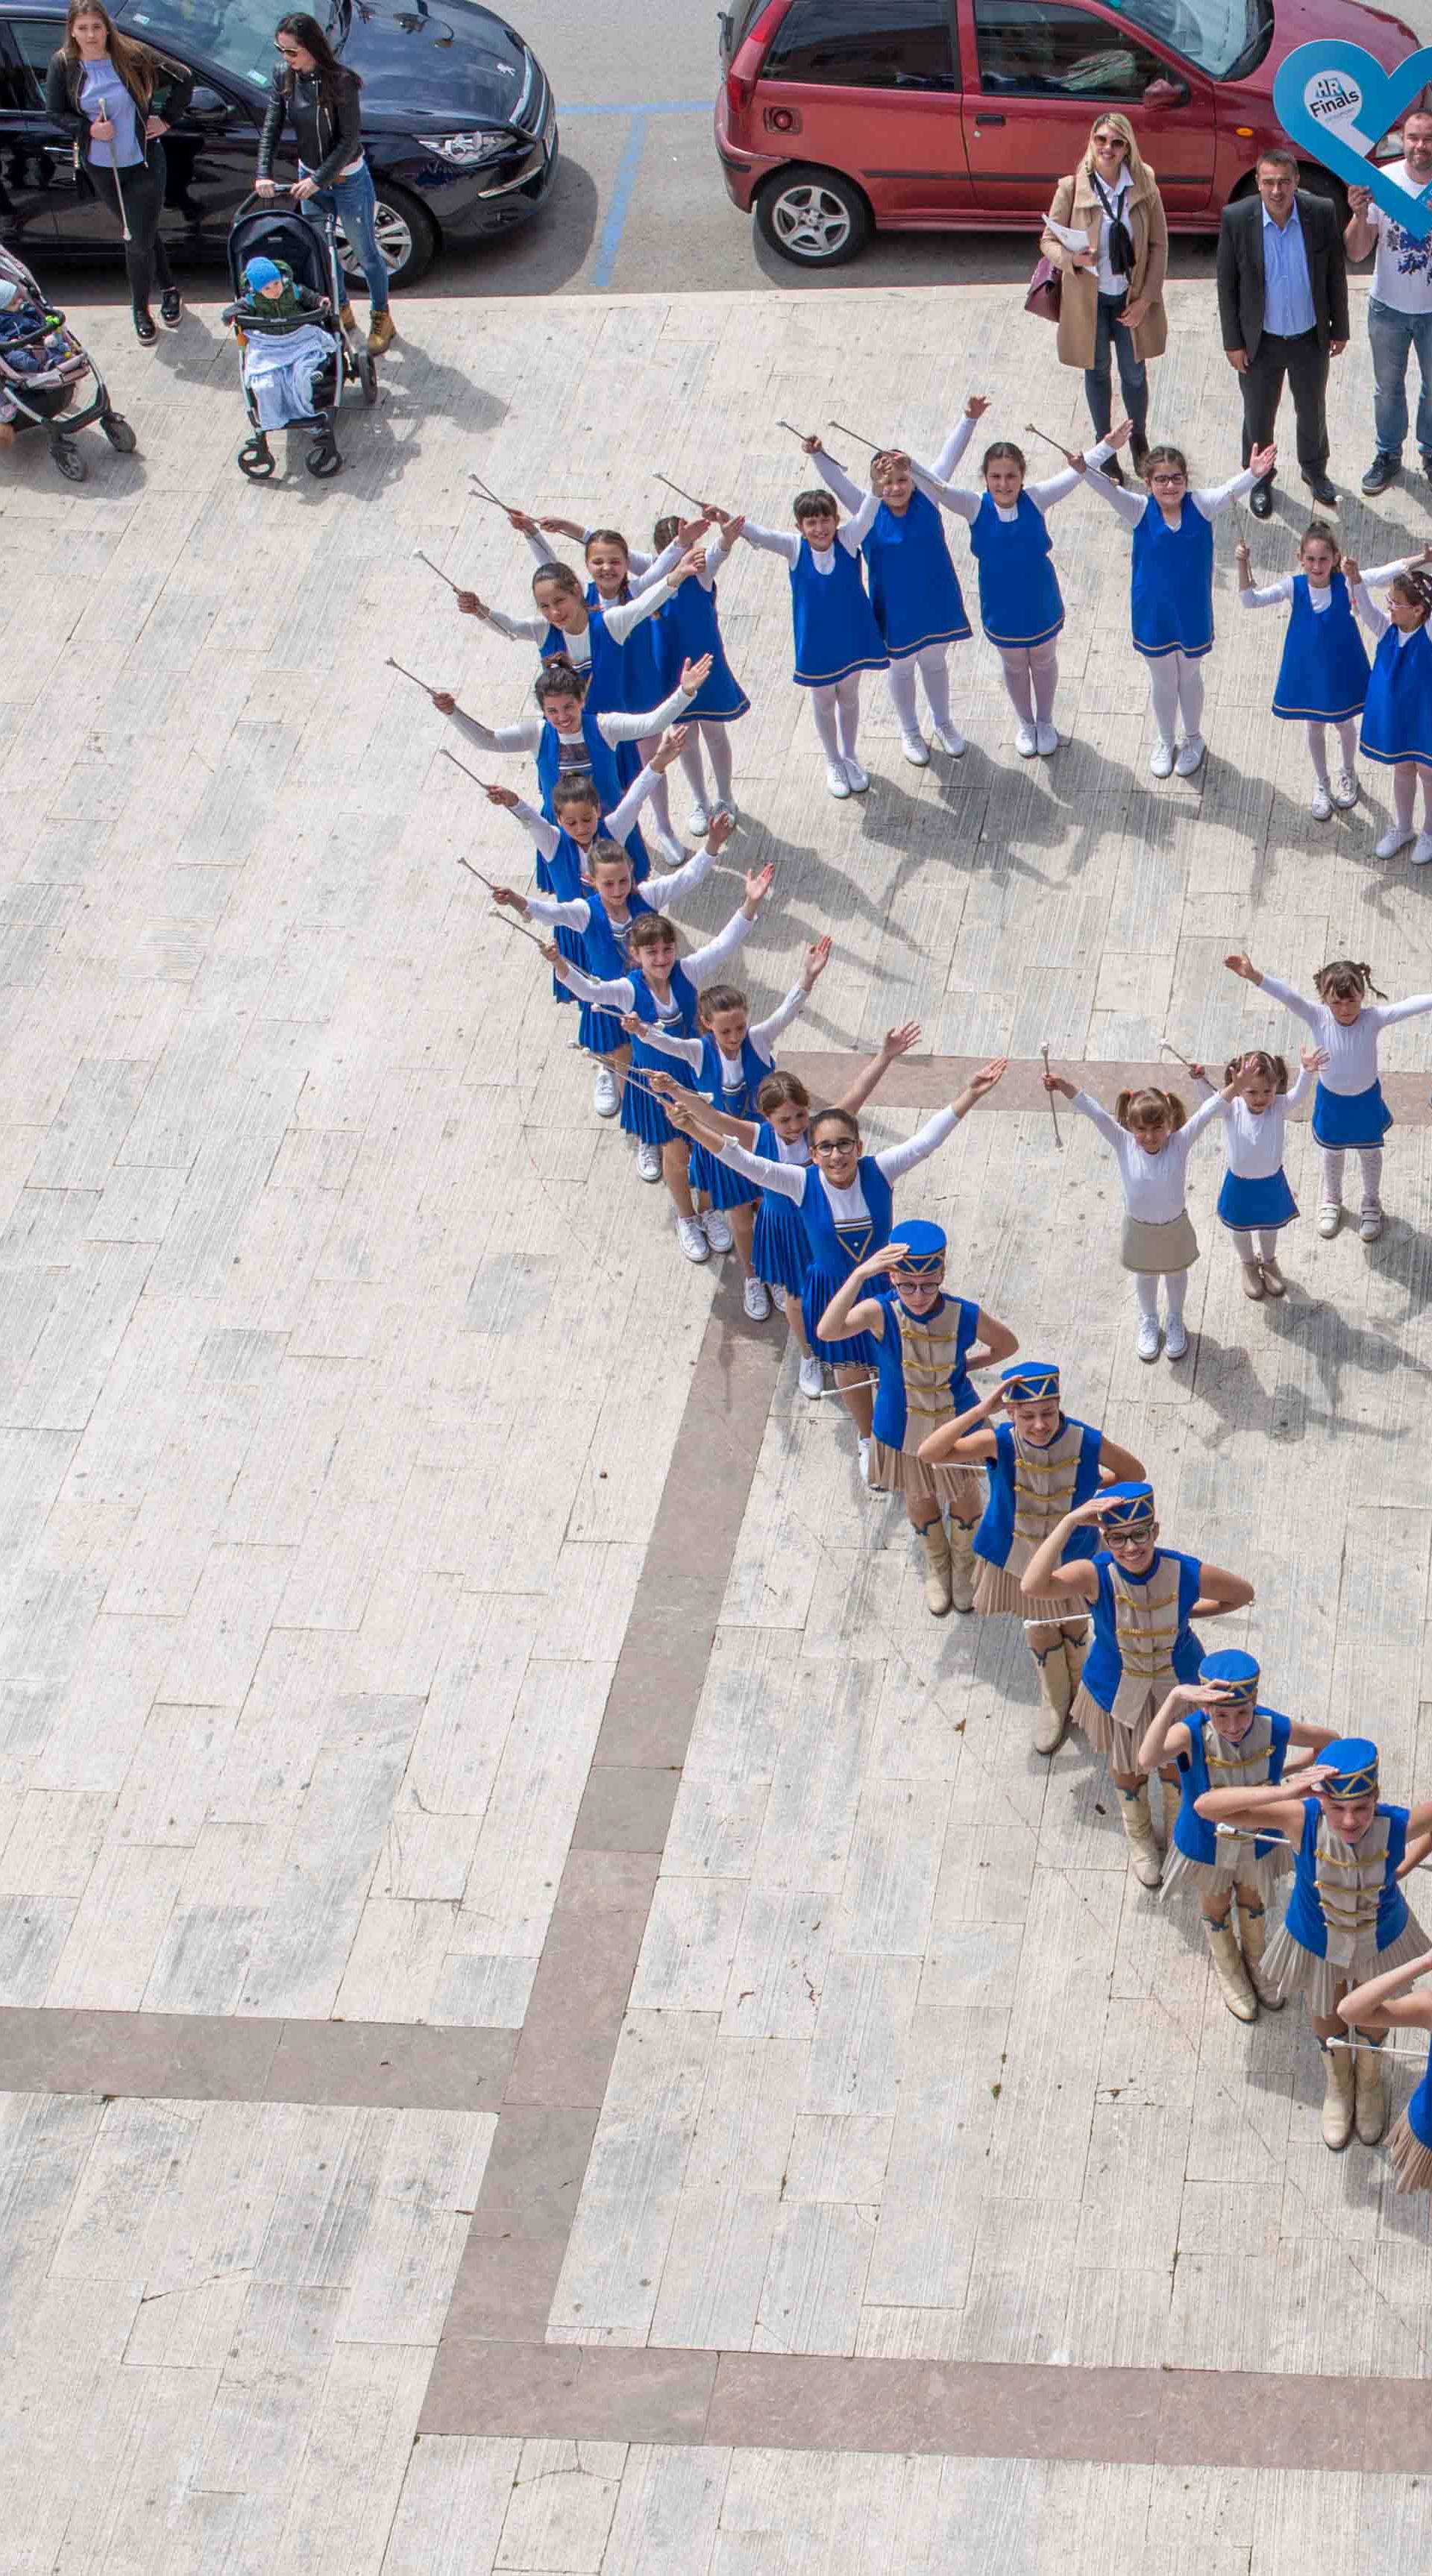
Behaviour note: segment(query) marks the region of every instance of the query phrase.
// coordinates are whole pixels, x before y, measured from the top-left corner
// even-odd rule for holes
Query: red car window
[[[946,0],[796,0],[773,39],[761,76],[795,82],[883,89],[952,89],[956,86],[950,13]]]
[[[1152,79],[1167,76],[1167,66],[1137,42],[1127,30],[1083,9],[1054,0],[975,0],[976,40],[981,89],[988,94],[1139,100]]]

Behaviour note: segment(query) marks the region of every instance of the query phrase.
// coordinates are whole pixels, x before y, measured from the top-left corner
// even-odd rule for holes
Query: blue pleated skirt
[[[799,1211],[791,1201],[776,1193],[763,1191],[754,1229],[751,1265],[758,1277],[792,1295],[800,1296],[809,1264],[809,1251]]]
[[[579,1044],[595,1056],[607,1056],[615,1053],[628,1042],[618,1015],[579,999]]]
[[[808,1269],[800,1291],[804,1325],[812,1353],[827,1364],[861,1363],[875,1369],[878,1365],[878,1346],[873,1335],[866,1331],[833,1343],[821,1340],[815,1328],[829,1301],[849,1276],[848,1270],[835,1273],[812,1266]]]
[[[1393,1120],[1385,1103],[1379,1081],[1358,1095],[1341,1095],[1330,1092],[1320,1080],[1316,1087],[1311,1123],[1314,1138],[1320,1145],[1333,1150],[1352,1148],[1368,1150],[1380,1147]]]
[[[1240,1232],[1278,1230],[1295,1219],[1299,1211],[1282,1167],[1273,1175],[1261,1178],[1244,1177],[1226,1170],[1217,1203],[1217,1215],[1226,1228]]]
[[[623,1131],[647,1142],[662,1145],[677,1138],[678,1131],[673,1128],[659,1100],[641,1080],[627,1080],[623,1083],[619,1123]],[[695,1091],[695,1077],[680,1060],[643,1049],[639,1040],[633,1046],[632,1071],[656,1069],[669,1072],[679,1086]]]
[[[715,1209],[728,1209],[752,1203],[760,1196],[759,1186],[743,1174],[727,1165],[702,1144],[693,1142],[689,1165],[689,1183],[693,1192],[705,1192]]]

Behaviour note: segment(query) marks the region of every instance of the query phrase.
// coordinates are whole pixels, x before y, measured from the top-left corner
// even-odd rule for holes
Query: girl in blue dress
[[[683,659],[711,656],[711,674],[694,703],[681,763],[696,800],[685,829],[694,836],[704,833],[712,816],[723,812],[735,820],[732,753],[728,727],[749,712],[750,701],[727,660],[720,624],[717,577],[741,533],[741,520],[726,513],[713,513],[718,523],[698,549],[698,569],[693,579],[683,584],[663,607],[658,630],[667,675],[679,670]],[[659,579],[668,548],[679,545],[684,530],[676,518],[667,515],[656,522],[653,541],[664,551],[640,580],[639,590]],[[708,795],[702,757],[703,743],[710,758],[715,794]]]
[[[861,674],[888,666],[889,659],[862,578],[860,548],[867,521],[864,510],[842,523],[834,494],[822,487],[799,492],[792,505],[797,533],[770,530],[745,517],[740,522],[743,539],[757,549],[777,553],[787,564],[790,578],[795,661],[793,683],[809,692],[814,723],[825,758],[828,791],[839,800],[869,790],[869,776],[857,759]],[[817,438],[802,441],[808,454],[820,447]],[[875,495],[868,495],[870,519],[875,515]]]
[[[950,643],[967,640],[972,632],[936,505],[917,485],[913,460],[903,449],[877,450],[870,460],[870,490],[863,493],[818,443],[812,451],[815,465],[861,529],[872,609],[890,658],[887,679],[901,733],[904,756],[912,765],[927,766],[930,758],[917,713],[916,678],[922,679],[937,744],[953,757],[962,756],[967,746],[951,714],[948,654]],[[925,480],[943,481],[953,472],[988,405],[986,398],[971,396],[962,417]]]
[[[672,1120],[715,1156],[728,1134],[765,1160],[807,1169],[812,1161],[808,1132],[815,1109],[805,1084],[788,1069],[770,1071],[757,1090],[754,1119],[740,1119],[694,1093],[680,1093],[659,1074],[651,1080]],[[809,1247],[797,1206],[787,1196],[763,1186],[755,1219],[751,1256],[753,1273],[781,1296],[791,1337],[799,1353],[798,1385],[802,1394],[817,1399],[824,1393],[824,1368],[807,1341],[801,1299],[809,1264]],[[920,1043],[919,1022],[887,1030],[881,1047],[831,1105],[837,1111],[855,1118],[893,1063]]]
[[[1346,1151],[1358,1152],[1364,1190],[1358,1231],[1364,1243],[1378,1240],[1385,1224],[1380,1194],[1384,1135],[1393,1122],[1383,1096],[1377,1067],[1381,1030],[1407,1018],[1432,1011],[1432,993],[1389,1004],[1372,983],[1368,962],[1334,958],[1313,976],[1317,1001],[1311,1002],[1279,978],[1257,969],[1247,955],[1238,951],[1225,957],[1225,966],[1242,979],[1260,986],[1304,1022],[1326,1059],[1319,1072],[1311,1121],[1314,1137],[1322,1149],[1323,1195],[1317,1222],[1319,1236],[1332,1239],[1342,1223],[1342,1188]]]
[[[1337,2008],[1341,2020],[1355,2032],[1368,2033],[1374,2052],[1391,2029],[1407,2027],[1432,2032],[1432,1988],[1409,1994],[1411,1981],[1432,1971],[1432,1950],[1364,1981],[1343,1997]],[[1432,2190],[1432,2061],[1431,2057],[1389,2139],[1389,2156],[1398,2193]],[[1355,2052],[1361,2064],[1362,2050]]]
[[[1159,1548],[1154,1494],[1147,1482],[1118,1482],[1070,1510],[1035,1550],[1021,1579],[1021,1591],[1031,1603],[1046,1595],[1076,1593],[1092,1612],[1093,1636],[1070,1717],[1095,1749],[1107,1754],[1136,1874],[1144,1886],[1158,1886],[1162,1863],[1151,1820],[1147,1780],[1138,1755],[1149,1720],[1175,1684],[1195,1680],[1203,1654],[1190,1622],[1222,1615],[1251,1603],[1254,1589],[1245,1579],[1185,1554]],[[1090,1524],[1097,1524],[1104,1545],[1090,1559],[1075,1543]]]
[[[1229,1648],[1203,1658],[1196,1683],[1176,1685],[1157,1712],[1140,1746],[1140,1764],[1147,1773],[1176,1762],[1180,1795],[1162,1882],[1165,1895],[1177,1885],[1196,1889],[1201,1899],[1204,1932],[1225,2005],[1240,2021],[1256,2021],[1259,2005],[1280,2010],[1285,1997],[1264,1971],[1268,1911],[1280,1878],[1294,1866],[1290,1846],[1274,1837],[1217,1836],[1214,1825],[1198,1812],[1197,1801],[1208,1789],[1284,1784],[1287,1795],[1296,1795],[1296,1777],[1333,1738],[1333,1730],[1291,1720],[1259,1702],[1260,1667],[1250,1654]],[[1234,1930],[1234,1895],[1239,1909]]]
[[[983,1499],[976,1471],[962,1464],[929,1462],[922,1443],[974,1403],[971,1372],[996,1365],[1017,1349],[1017,1335],[973,1300],[944,1293],[947,1241],[943,1228],[925,1220],[904,1220],[895,1239],[856,1265],[819,1320],[826,1339],[838,1340],[849,1332],[869,1334],[876,1345],[877,1380],[873,1398],[872,1487],[902,1494],[910,1524],[922,1541],[925,1606],[936,1617],[973,1609],[975,1585],[973,1538]]]
[[[1216,1210],[1243,1265],[1244,1294],[1254,1301],[1284,1296],[1287,1287],[1277,1260],[1277,1234],[1300,1213],[1283,1169],[1287,1110],[1300,1105],[1313,1078],[1328,1058],[1322,1049],[1304,1049],[1298,1076],[1290,1089],[1288,1065],[1282,1056],[1256,1049],[1228,1061],[1219,1098],[1228,1160]],[[1214,1089],[1203,1066],[1191,1068],[1207,1095]]]
[[[1186,456],[1179,448],[1163,445],[1150,449],[1140,469],[1148,485],[1147,495],[1116,485],[1094,470],[1088,480],[1133,531],[1131,602],[1134,649],[1147,661],[1157,739],[1148,766],[1156,778],[1196,773],[1205,756],[1202,723],[1204,684],[1199,664],[1213,645],[1213,520],[1275,468],[1277,450],[1271,446],[1253,453],[1246,468],[1221,487],[1194,489],[1189,484]],[[1131,434],[1126,420],[1111,431],[1107,446],[1116,450]]]
[[[971,550],[977,560],[982,628],[1000,654],[1005,686],[1017,719],[1016,748],[1021,757],[1050,756],[1060,747],[1053,712],[1058,679],[1057,645],[1064,621],[1063,601],[1052,560],[1052,544],[1045,521],[1049,510],[1079,487],[1086,460],[1071,450],[1065,472],[1028,485],[1023,450],[1003,439],[985,450],[980,491],[955,486],[917,466],[911,469],[922,490],[969,525]],[[1105,443],[1090,451],[1097,462],[1112,451]]]
[[[1361,748],[1366,756],[1393,771],[1394,820],[1375,845],[1375,856],[1389,859],[1412,840],[1411,864],[1418,867],[1432,863],[1432,639],[1427,630],[1432,604],[1432,577],[1414,568],[1395,573],[1388,585],[1386,614],[1373,603],[1356,563],[1349,559],[1345,567],[1358,613],[1371,634],[1378,639],[1363,714]],[[1420,775],[1423,794],[1423,826],[1415,831],[1416,790]]]
[[[1195,1803],[1202,1818],[1284,1836],[1294,1851],[1293,1882],[1284,1922],[1265,1953],[1265,1975],[1283,1996],[1302,1993],[1325,2060],[1322,2140],[1334,2152],[1346,2147],[1354,2130],[1367,2145],[1380,2140],[1388,2118],[1378,2052],[1327,2048],[1329,2039],[1344,2035],[1339,2005],[1352,1990],[1422,1956],[1428,1939],[1408,1907],[1400,1882],[1432,1846],[1432,1803],[1403,1807],[1379,1802],[1378,1747],[1369,1739],[1345,1738],[1332,1741],[1296,1784],[1206,1790]]]
[[[1334,529],[1326,520],[1314,518],[1299,543],[1297,572],[1258,589],[1252,585],[1250,549],[1241,537],[1235,548],[1241,606],[1252,611],[1288,602],[1291,609],[1273,701],[1273,715],[1285,721],[1303,721],[1315,780],[1310,809],[1316,820],[1328,820],[1334,809],[1348,810],[1356,803],[1359,791],[1354,766],[1358,721],[1366,698],[1370,668],[1355,615],[1352,593]],[[1337,731],[1342,764],[1335,778],[1329,779],[1326,740],[1329,724]],[[1397,563],[1363,576],[1364,586],[1388,582],[1403,566]]]

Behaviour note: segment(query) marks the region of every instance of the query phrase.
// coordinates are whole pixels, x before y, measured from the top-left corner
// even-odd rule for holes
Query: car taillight
[[[733,113],[741,114],[750,107],[770,40],[786,12],[790,0],[768,0],[768,4],[750,26],[735,55],[726,75],[726,89],[729,107]]]

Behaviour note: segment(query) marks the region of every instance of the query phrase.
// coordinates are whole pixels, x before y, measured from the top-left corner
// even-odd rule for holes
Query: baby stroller
[[[335,224],[330,214],[313,221],[283,201],[282,189],[272,198],[250,196],[239,207],[230,226],[226,253],[234,298],[245,293],[244,272],[248,261],[259,256],[287,266],[295,284],[326,298],[332,312],[321,323],[331,334],[333,348],[313,378],[310,412],[293,414],[293,424],[309,428],[314,439],[304,463],[310,475],[323,480],[337,472],[342,462],[336,439],[337,412],[344,385],[357,381],[368,406],[377,401],[377,367],[365,347],[350,338],[338,318],[347,298],[338,259]],[[268,479],[277,463],[260,422],[257,404],[246,380],[245,402],[254,433],[237,454],[240,467],[251,479]],[[233,325],[242,350],[249,344],[241,323]]]
[[[130,423],[112,409],[105,381],[59,310],[49,306],[29,270],[13,252],[0,245],[0,277],[42,308],[45,320],[32,331],[8,337],[0,348],[0,413],[18,433],[39,428],[48,435],[53,463],[67,479],[76,482],[86,479],[88,468],[73,439],[76,432],[97,422],[110,445],[121,453],[133,452],[138,441]],[[92,376],[94,389],[90,400],[77,410],[71,410],[79,385]]]

